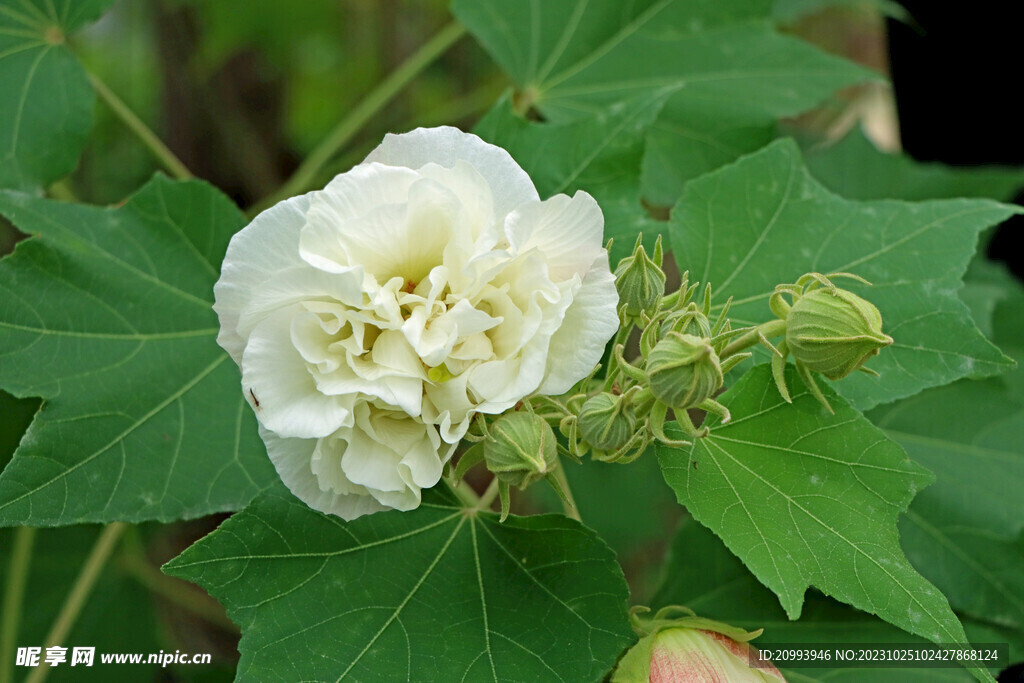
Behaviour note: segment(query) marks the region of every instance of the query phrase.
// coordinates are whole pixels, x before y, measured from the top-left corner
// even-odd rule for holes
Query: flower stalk
[[[13,680],[14,659],[28,573],[35,537],[37,530],[31,527],[20,527],[15,531],[9,560],[7,578],[4,593],[2,622],[0,622],[0,683],[8,683]]]
[[[43,649],[59,645],[66,639],[78,618],[102,571],[122,535],[129,525],[122,522],[114,522],[105,527],[96,540],[90,553],[72,587],[59,613],[45,639]],[[42,683],[47,677],[52,667],[48,666],[39,666],[25,679],[26,683]]]
[[[459,22],[454,21],[443,28],[362,99],[328,134],[303,161],[289,179],[275,192],[257,204],[249,213],[254,215],[287,198],[308,190],[315,182],[317,175],[339,150],[369,121],[418,75],[465,35],[466,29]]]
[[[153,156],[175,178],[181,180],[191,179],[193,175],[185,165],[135,113],[132,109],[111,90],[98,76],[89,71],[88,77],[96,93],[107,105],[110,109],[136,136]]]

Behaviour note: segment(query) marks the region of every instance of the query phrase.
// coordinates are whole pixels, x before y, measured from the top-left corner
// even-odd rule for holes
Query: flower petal
[[[221,326],[217,341],[232,357],[236,363],[240,362],[242,350],[249,330],[239,331],[239,318],[251,299],[252,292],[281,272],[303,264],[297,253],[298,236],[306,221],[305,213],[309,205],[309,195],[302,195],[284,201],[259,214],[248,226],[233,236],[226,251],[220,277],[214,288],[215,300],[214,309],[218,314]]]
[[[266,445],[268,453],[282,481],[293,494],[311,508],[351,520],[361,516],[388,509],[365,491],[364,487],[353,485],[349,491],[342,492],[321,486],[321,481],[313,471],[312,463],[319,439],[282,438],[261,426],[260,435]],[[340,470],[340,455],[336,464]],[[326,467],[326,462],[317,465]]]
[[[278,310],[253,329],[242,355],[242,382],[247,399],[253,398],[253,404],[259,423],[283,437],[315,438],[329,435],[341,427],[352,423],[352,410],[355,400],[355,395],[325,395],[317,389],[316,381],[307,368],[307,364],[291,341],[291,321],[297,315],[305,312],[300,305]]]
[[[556,195],[542,202],[526,203],[507,217],[505,224],[506,235],[515,252],[522,254],[534,247],[544,253],[551,279],[561,282],[577,274],[582,278],[602,251],[604,221],[602,212],[595,199],[585,192],[579,191],[571,198],[566,195]]]
[[[479,171],[487,181],[491,188],[496,216],[500,217],[510,212],[517,206],[527,201],[540,199],[530,178],[505,150],[485,142],[477,136],[451,127],[420,128],[401,135],[387,134],[382,143],[366,157],[366,162],[375,162],[415,169],[419,169],[431,163],[447,168],[453,168],[460,159],[467,162]]]
[[[559,395],[566,392],[577,382],[586,377],[601,359],[606,345],[618,329],[619,322],[617,313],[618,299],[614,277],[609,270],[607,253],[603,253],[595,260],[575,296],[559,328],[551,338],[548,354],[547,374],[537,390],[540,394]]]
[[[353,304],[361,301],[362,271],[339,276],[312,269],[299,257],[298,248],[300,235],[307,220],[306,215],[313,192],[280,203],[258,215],[249,226],[234,235],[228,247],[219,279],[214,288],[215,302],[213,307],[219,318],[220,330],[217,341],[239,364],[246,339],[258,323],[276,309],[310,299],[321,298]]]

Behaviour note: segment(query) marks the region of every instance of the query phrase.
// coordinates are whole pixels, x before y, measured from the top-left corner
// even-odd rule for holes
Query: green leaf
[[[65,44],[66,36],[99,17],[114,0],[0,0],[0,187],[32,189],[63,177],[74,169],[92,123],[94,94],[86,74]]]
[[[756,148],[772,137],[776,118],[793,115],[812,107],[838,89],[879,75],[827,54],[799,40],[778,34],[769,23],[770,2],[759,0],[648,0],[624,3],[619,0],[582,0],[551,2],[506,2],[502,0],[454,0],[452,10],[519,86],[523,105],[532,105],[553,122],[562,122],[667,88],[676,93],[665,106],[649,140],[643,180],[644,195],[657,204],[672,205],[686,181]]]
[[[967,376],[982,377],[1004,372],[1012,362],[981,335],[957,294],[961,277],[976,246],[978,231],[1022,210],[987,200],[938,200],[914,203],[886,200],[866,202],[849,201],[832,194],[811,178],[793,141],[782,139],[759,152],[690,183],[669,220],[672,249],[681,270],[690,270],[691,278],[711,283],[719,300],[735,297],[730,316],[736,325],[756,324],[772,318],[766,302],[777,283],[790,283],[806,272],[852,272],[874,283],[873,288],[841,282],[875,304],[881,311],[886,330],[896,341],[867,365],[881,374],[880,379],[857,373],[837,383],[837,391],[862,410]]]
[[[590,530],[560,515],[511,517],[502,525],[495,514],[462,509],[450,496],[434,493],[416,511],[379,513],[347,523],[315,512],[286,494],[268,493],[164,567],[166,572],[197,582],[223,603],[243,631],[238,680],[548,680],[600,681],[632,638],[625,614],[627,587],[612,553]]]
[[[173,182],[158,176],[120,208],[104,209],[38,199],[11,192],[0,192],[0,211],[22,230],[37,237],[20,243],[14,253],[0,262],[0,386],[18,397],[41,396],[45,402],[0,480],[0,524],[59,525],[83,522],[170,520],[238,509],[276,477],[255,430],[255,419],[242,396],[236,368],[216,344],[217,319],[212,310],[212,287],[229,238],[245,221],[228,199],[203,182]]]
[[[987,198],[1010,201],[1024,185],[1024,169],[993,167],[954,167],[936,163],[922,163],[902,154],[890,154],[878,150],[859,128],[855,128],[841,140],[829,146],[814,149],[805,153],[806,164],[812,175],[828,189],[846,198],[863,200],[886,199],[918,200],[968,197]]]
[[[774,120],[758,117],[733,121],[708,108],[704,103],[684,101],[675,104],[671,118],[667,115],[650,130],[643,163],[642,185],[645,198],[657,206],[670,206],[675,203],[687,183],[705,173],[720,167],[771,142],[777,136],[777,126]]]
[[[711,435],[696,441],[690,452],[664,446],[657,451],[665,479],[694,518],[714,531],[766,586],[775,591],[790,618],[799,618],[806,589],[812,585],[838,600],[873,614],[900,628],[935,642],[964,642],[963,629],[942,594],[915,571],[900,549],[895,523],[916,492],[933,480],[928,471],[907,458],[902,449],[841,399],[826,390],[835,415],[828,414],[797,379],[795,369],[786,374],[794,403],[783,402],[771,377],[768,365],[755,367],[718,399],[731,410],[733,421],[719,426],[717,417],[710,420]],[[684,436],[677,428],[675,438]]]
[[[929,391],[872,412],[869,417],[914,458],[936,473],[937,482],[918,496],[900,527],[903,546],[912,562],[946,594],[954,608],[991,623],[1024,628],[1024,498],[1019,494],[1024,488],[1024,405],[1012,399],[999,378],[982,382],[964,381]]]
[[[854,647],[858,644],[877,643],[907,644],[925,642],[870,615],[836,602],[815,591],[808,592],[802,616],[798,621],[790,621],[776,599],[723,544],[721,540],[701,525],[690,522],[684,524],[674,538],[664,572],[666,579],[652,603],[654,609],[673,604],[688,606],[700,616],[722,621],[749,630],[764,629],[764,634],[752,643],[790,644],[841,643]],[[804,683],[830,681],[876,683],[963,681],[972,679],[967,671],[956,668],[890,669],[806,668],[782,669],[788,681]],[[971,621],[965,624],[973,642],[1000,642],[1019,640],[1003,632],[978,627]],[[1012,643],[1011,661],[1020,645]]]
[[[515,113],[508,98],[504,98],[476,125],[475,132],[487,141],[505,148],[530,175],[542,197],[584,189],[597,199],[605,216],[605,237],[614,239],[611,261],[613,266],[632,249],[637,234],[641,232],[652,245],[656,235],[665,231],[666,223],[649,218],[640,200],[639,177],[640,163],[644,147],[644,134],[656,117],[668,93],[657,92],[652,95],[632,100],[573,122],[561,124],[545,124],[527,121]]]
[[[978,258],[971,264],[969,285],[961,294],[971,291],[985,306],[980,324],[990,328],[994,341],[1018,361],[1018,366],[1000,377],[982,382],[964,381],[927,391],[893,405],[875,409],[868,416],[937,476],[937,482],[917,497],[900,525],[902,544],[912,562],[947,595],[953,608],[982,620],[1021,629],[1024,625],[1024,504],[1019,493],[1024,485],[1024,370],[1021,342],[1024,332],[1020,322],[1024,311],[1024,289],[1001,266]]]

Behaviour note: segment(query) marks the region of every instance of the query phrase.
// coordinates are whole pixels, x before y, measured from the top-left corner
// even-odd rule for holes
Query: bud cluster
[[[498,418],[479,416],[466,439],[477,442],[460,459],[453,475],[456,481],[472,466],[482,461],[494,475],[504,515],[508,512],[510,487],[524,488],[543,478],[567,503],[567,510],[574,510],[561,468],[559,454],[577,462],[589,452],[598,461],[628,463],[642,455],[653,441],[675,446],[691,445],[693,441],[669,437],[664,428],[670,412],[685,439],[699,439],[709,434],[708,426],[695,427],[691,413],[715,415],[723,425],[732,419],[729,410],[714,398],[722,391],[727,372],[752,355],[744,350],[760,342],[772,351],[772,373],[782,397],[790,401],[785,379],[786,359],[792,354],[796,369],[812,394],[829,407],[811,373],[836,381],[856,370],[870,372],[863,364],[893,340],[882,332],[881,314],[874,305],[853,293],[836,287],[829,278],[860,278],[842,272],[828,276],[810,272],[791,284],[778,285],[768,302],[777,319],[752,327],[733,330],[728,316],[731,298],[719,307],[713,306],[710,283],[704,285],[701,300],[693,298],[698,286],[684,272],[679,290],[665,295],[666,276],[660,265],[663,255],[660,237],[650,258],[639,238],[631,255],[621,261],[616,271],[620,325],[603,381],[594,379],[600,365],[566,397],[535,396]],[[631,362],[624,358],[626,342],[637,328],[639,353]],[[565,441],[559,442],[552,427],[557,426]],[[776,346],[768,338],[782,336]],[[718,311],[713,323],[710,317],[716,307]]]

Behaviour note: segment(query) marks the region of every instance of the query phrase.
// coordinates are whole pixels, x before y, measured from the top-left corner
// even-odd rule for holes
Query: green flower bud
[[[488,430],[489,436],[484,445],[484,459],[488,468],[503,483],[524,488],[551,472],[557,465],[557,448],[556,439],[552,429],[544,419],[530,412],[510,412],[498,418]]]
[[[626,400],[608,393],[602,393],[587,400],[580,411],[578,419],[580,431],[583,438],[590,446],[603,451],[615,451],[627,444],[634,435],[636,424],[636,418],[633,410]]]
[[[615,271],[615,282],[621,304],[627,317],[639,319],[642,313],[652,318],[657,311],[665,289],[666,277],[660,266],[662,255],[661,236],[656,240],[653,261],[642,247],[642,236],[638,238],[632,255],[621,260]]]
[[[795,360],[802,364],[809,370],[820,373],[830,380],[841,379],[862,366],[868,359],[893,342],[892,338],[882,332],[882,316],[873,304],[844,289],[816,289],[797,298],[786,318],[786,343]]]
[[[661,331],[662,337],[672,331],[707,339],[712,334],[710,322],[705,314],[691,304],[687,309],[673,313],[662,323]]]
[[[692,335],[675,332],[671,332],[654,346],[647,359],[646,370],[652,394],[661,402],[675,409],[687,409],[697,405],[706,399],[712,398],[721,387],[724,380],[718,356],[708,341]]]

